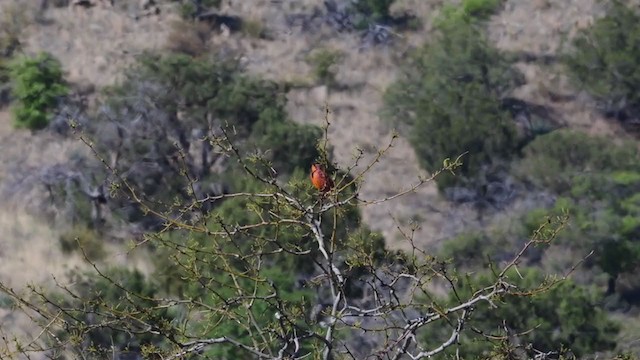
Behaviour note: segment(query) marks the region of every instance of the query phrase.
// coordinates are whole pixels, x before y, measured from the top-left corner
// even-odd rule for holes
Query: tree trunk
[[[608,280],[607,290],[606,295],[611,295],[615,293],[615,291],[617,276],[611,275]]]

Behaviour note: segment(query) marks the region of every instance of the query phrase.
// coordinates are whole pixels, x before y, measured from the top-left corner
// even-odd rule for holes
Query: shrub
[[[640,243],[637,239],[640,223],[635,220],[640,214],[640,152],[635,144],[631,142],[614,143],[609,139],[601,137],[592,137],[580,132],[567,130],[558,130],[536,138],[523,149],[524,159],[514,168],[517,176],[530,181],[536,186],[550,190],[564,197],[556,201],[555,211],[559,212],[561,207],[567,208],[570,212],[573,221],[567,232],[562,233],[559,237],[559,241],[570,247],[582,250],[586,253],[591,250],[595,250],[594,263],[609,276],[608,293],[615,292],[615,282],[620,274],[634,270],[637,264],[637,258],[640,254]]]
[[[519,289],[521,295],[508,295],[502,298],[491,299],[495,304],[499,304],[497,310],[487,303],[480,304],[474,311],[474,319],[469,324],[474,330],[461,337],[460,341],[463,345],[459,354],[461,358],[494,358],[505,348],[510,348],[515,344],[530,344],[521,349],[532,359],[536,350],[543,352],[563,352],[579,357],[599,351],[612,350],[615,346],[614,336],[619,330],[619,326],[607,318],[606,313],[593,304],[598,300],[591,289],[577,285],[572,280],[566,280],[553,287],[547,292],[541,292],[540,283],[547,281],[539,271],[529,268],[522,268],[517,272],[512,270],[508,276]],[[459,297],[464,298],[486,284],[492,283],[494,275],[484,274],[468,278],[457,283],[456,293],[450,295],[450,301],[456,302]],[[484,341],[481,334],[490,335],[495,339],[493,343]],[[432,333],[422,335],[439,342],[439,335]],[[486,327],[486,324],[502,324],[498,327]],[[474,286],[469,286],[473,277]]]
[[[33,58],[22,58],[11,64],[10,73],[13,85],[12,91],[16,102],[13,108],[13,113],[16,126],[35,130],[46,126],[51,116],[49,112],[56,108],[59,98],[67,94],[68,89],[64,82],[61,65],[57,59],[46,53],[42,53]]]
[[[478,28],[472,24],[460,22],[442,25],[436,41],[421,48],[414,57],[407,70],[406,76],[391,87],[386,93],[384,114],[396,125],[404,126],[410,140],[422,165],[429,171],[441,169],[443,159],[456,157],[463,152],[469,153],[460,169],[461,177],[454,178],[448,174],[438,177],[438,184],[442,187],[473,179],[485,166],[499,163],[501,159],[508,159],[516,152],[517,140],[515,127],[510,116],[501,106],[501,98],[514,87],[518,78],[504,57],[488,44]]]
[[[340,60],[342,56],[341,52],[328,49],[320,49],[309,56],[307,60],[313,68],[313,74],[317,81],[327,85],[334,85],[336,72],[335,67]]]
[[[532,182],[540,187],[549,189],[561,194],[565,193],[570,190],[578,191],[576,185],[592,187],[587,182],[596,180],[599,174],[606,173],[607,178],[612,172],[627,171],[640,171],[640,153],[633,143],[623,143],[619,145],[604,137],[592,137],[581,132],[569,130],[557,130],[536,138],[523,149],[523,159],[515,168],[515,173],[521,178]],[[602,193],[603,188],[597,193]]]
[[[237,162],[222,162],[218,151],[221,132],[224,128],[240,151],[261,154],[260,159],[270,161],[279,175],[285,178],[297,167],[307,168],[318,154],[316,144],[321,134],[320,128],[295,124],[286,117],[284,89],[279,84],[242,74],[236,62],[196,58],[183,54],[157,55],[145,54],[127,74],[122,84],[110,90],[103,111],[90,130],[98,139],[98,149],[111,154],[118,160],[115,167],[147,197],[168,204],[177,199],[191,199],[211,194],[212,186],[222,191],[238,179],[225,176],[233,172],[233,167],[241,167]],[[121,204],[128,212],[124,217],[136,222],[149,220],[137,208]],[[197,182],[195,195],[188,181]],[[115,124],[126,132],[114,129]],[[129,199],[114,199],[128,203]],[[149,159],[140,163],[140,158]],[[224,166],[224,175],[219,169]],[[153,220],[148,226],[155,226]]]
[[[71,344],[78,343],[84,346],[73,346],[72,350],[79,354],[90,353],[97,358],[107,358],[115,353],[126,353],[139,355],[150,349],[159,348],[167,341],[167,337],[158,334],[157,330],[167,327],[173,316],[165,307],[159,305],[154,298],[158,292],[158,288],[139,271],[120,268],[109,268],[100,273],[75,273],[71,275],[71,285],[64,288],[64,292],[51,295],[52,299],[59,298],[64,307],[79,309],[75,311],[63,311],[59,314],[66,319],[67,327],[57,335],[62,339],[68,338]],[[125,316],[114,316],[114,314],[126,314],[135,313],[141,317],[135,319]],[[148,331],[149,326],[145,322],[153,323],[156,331]]]
[[[76,251],[86,256],[88,260],[95,261],[103,259],[106,254],[103,243],[103,239],[94,231],[83,225],[78,225],[60,235],[59,240],[61,248],[64,253],[70,253]]]
[[[184,231],[169,232],[161,241],[161,256],[155,257],[157,271],[155,276],[172,295],[183,296],[206,303],[213,308],[224,308],[224,303],[250,288],[256,298],[250,306],[230,307],[233,316],[210,316],[217,325],[213,327],[205,323],[196,326],[197,331],[209,337],[231,336],[244,343],[252,343],[252,333],[237,324],[236,318],[255,317],[256,327],[263,328],[279,327],[275,314],[282,311],[278,302],[285,304],[289,310],[298,314],[299,318],[293,319],[299,331],[307,331],[312,328],[305,320],[305,308],[309,308],[313,293],[311,288],[303,287],[296,283],[296,278],[309,278],[316,274],[319,251],[313,248],[313,235],[295,223],[270,223],[276,212],[288,213],[277,200],[257,197],[236,197],[226,201],[210,214],[206,222],[212,233],[220,232],[231,224],[243,226],[263,221],[270,222],[263,225],[250,228],[229,239],[213,238],[203,233],[191,233]],[[334,234],[339,239],[346,239],[348,235],[350,240],[337,242],[335,250],[341,252],[355,241],[360,240],[359,254],[362,259],[367,255],[377,259],[384,250],[384,239],[361,226],[345,234],[343,229],[351,224],[358,225],[360,221],[357,208],[351,205],[349,209],[342,209],[335,225],[333,216],[323,216],[323,231]],[[235,191],[254,193],[268,193],[268,186],[243,174],[236,174]],[[205,354],[213,358],[243,358],[244,350],[229,345],[210,349]],[[198,268],[199,278],[216,285],[215,296],[211,296],[211,288],[196,281],[184,282],[190,275],[190,269],[179,265],[193,263]],[[303,176],[297,173],[287,186],[292,196],[306,196],[296,185],[303,179],[308,183],[306,170]],[[183,247],[198,248],[197,252],[210,254],[209,259],[202,259],[189,252],[175,252]],[[275,302],[266,297],[276,288],[281,299]],[[233,283],[231,274],[242,274],[246,272],[255,274],[250,277],[241,276]],[[345,292],[357,292],[357,288],[350,282],[345,285]],[[257,270],[253,259],[255,254],[260,254],[261,265]],[[300,351],[300,355],[313,351],[308,342]],[[174,260],[164,254],[173,254]],[[293,258],[290,253],[299,253]]]
[[[462,3],[462,8],[465,13],[472,17],[483,19],[493,14],[500,5],[502,4],[503,0],[464,0]]]
[[[509,248],[503,239],[494,239],[481,232],[468,232],[460,235],[443,243],[439,256],[444,260],[450,260],[455,268],[459,271],[471,270],[486,266],[490,262],[497,262],[502,260],[505,254],[512,255],[508,250]]]
[[[261,115],[260,119],[255,125],[253,131],[253,135],[259,148],[267,151],[266,157],[278,171],[288,174],[292,173],[296,168],[306,169],[315,159],[319,157],[319,153],[316,147],[318,140],[322,135],[322,131],[319,127],[312,125],[302,125],[289,121],[285,121],[278,115],[272,118],[273,112],[266,112]]]
[[[257,39],[264,38],[268,35],[266,27],[261,20],[257,19],[253,19],[251,20],[249,19],[242,22],[242,32],[248,36]]]
[[[354,3],[354,8],[358,11],[362,13],[375,19],[380,19],[385,18],[389,16],[389,10],[391,6],[396,0],[359,0]]]
[[[640,115],[640,45],[640,16],[636,12],[619,1],[614,0],[606,16],[596,21],[594,25],[579,32],[573,41],[573,48],[564,57],[568,72],[572,80],[579,86],[587,90],[597,100],[608,115],[616,116],[622,120]]]
[[[205,11],[211,8],[216,8],[220,6],[221,0],[201,0],[196,2],[189,0],[174,0],[181,3],[180,8],[180,13],[182,17],[186,19],[190,19],[199,14],[200,12]]]
[[[503,0],[463,0],[461,4],[457,5],[451,4],[445,4],[442,9],[441,15],[435,20],[436,26],[444,26],[457,23],[468,23],[485,20],[496,12],[497,8],[503,3]]]
[[[185,20],[172,21],[171,30],[167,38],[166,48],[170,51],[185,54],[192,56],[199,56],[204,54],[209,50],[207,43],[211,35],[211,29],[210,25],[203,22],[193,22]]]

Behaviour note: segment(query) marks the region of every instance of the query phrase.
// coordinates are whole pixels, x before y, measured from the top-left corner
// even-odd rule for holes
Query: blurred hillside
[[[617,118],[601,108],[592,92],[573,81],[564,61],[574,39],[607,14],[608,3],[596,0],[485,1],[498,5],[480,20],[488,43],[520,77],[501,97],[501,106],[518,136],[509,154],[489,165],[479,165],[481,175],[446,186],[431,180],[405,195],[378,202],[421,182],[432,171],[422,151],[430,146],[418,128],[425,98],[407,106],[413,120],[399,119],[404,113],[388,116],[389,98],[394,85],[404,90],[437,75],[415,73],[425,43],[436,40],[443,19],[452,19],[456,6],[474,2],[431,0],[394,0],[389,13],[376,20],[350,11],[348,0],[224,0],[196,10],[189,1],[150,0],[76,1],[46,0],[40,1],[0,0],[0,21],[20,43],[13,58],[47,52],[60,61],[69,92],[49,126],[37,131],[12,127],[11,96],[0,90],[0,281],[19,287],[31,282],[51,284],[72,269],[89,269],[82,253],[63,251],[64,237],[98,236],[78,224],[91,224],[93,205],[71,203],[89,193],[107,194],[110,179],[88,146],[72,136],[65,122],[72,117],[92,138],[107,163],[123,163],[142,146],[131,139],[142,133],[145,139],[189,142],[194,168],[201,168],[211,194],[233,185],[234,168],[227,160],[215,158],[208,167],[200,162],[199,127],[158,134],[146,128],[136,128],[115,140],[120,130],[112,118],[139,112],[157,128],[187,123],[197,105],[176,112],[176,119],[160,119],[152,106],[144,107],[146,92],[174,98],[152,87],[130,90],[148,74],[171,74],[179,65],[134,68],[146,53],[177,53],[201,60],[215,55],[215,63],[233,62],[242,73],[260,80],[254,90],[262,102],[277,102],[282,94],[287,119],[298,125],[328,125],[329,157],[337,169],[357,175],[393,140],[393,144],[359,184],[361,222],[369,229],[382,235],[388,250],[409,250],[413,247],[448,258],[468,272],[477,271],[491,254],[498,263],[508,258],[544,217],[570,207],[574,216],[566,235],[545,254],[528,258],[522,263],[549,272],[561,272],[593,250],[598,252],[573,274],[577,285],[591,286],[601,295],[595,301],[614,319],[624,318],[616,349],[638,351],[640,284],[633,274],[640,268],[635,217],[636,169],[637,132],[633,120]],[[152,227],[125,201],[109,201],[103,211],[107,229],[100,239],[100,258],[150,275],[158,265],[142,254],[131,253],[131,244]],[[247,128],[246,143],[279,144],[277,140],[259,138],[252,122]],[[155,170],[168,190],[181,189],[163,169]],[[604,244],[610,236],[632,245],[614,250]],[[242,104],[228,111],[253,120],[254,114]],[[286,164],[275,170],[295,179],[297,166]],[[29,331],[29,325],[4,315],[2,321]],[[561,156],[585,148],[589,155],[578,154],[566,161]],[[433,284],[434,294],[447,294],[447,286]],[[624,1],[630,9],[638,12],[639,0]],[[201,93],[193,90],[179,105],[189,102]],[[301,138],[311,137],[311,128],[300,127]],[[209,125],[216,124],[216,114],[207,113]],[[296,151],[281,152],[287,163]],[[447,155],[453,159],[468,148]],[[264,121],[258,108],[255,122]],[[135,92],[142,99],[128,102]],[[139,186],[153,188],[142,178]],[[142,164],[130,173],[145,171]],[[109,152],[120,145],[127,150]],[[623,153],[630,161],[617,161]],[[120,108],[109,102],[116,97]],[[219,104],[234,102],[223,98]],[[139,165],[131,159],[130,168]]]
[[[329,104],[333,119],[329,134],[336,163],[343,166],[349,164],[356,149],[363,149],[369,158],[375,155],[374,149],[389,141],[392,129],[378,117],[383,91],[395,80],[401,59],[412,49],[429,39],[432,19],[439,15],[439,1],[395,1],[391,11],[398,14],[410,13],[422,22],[417,30],[386,34],[386,43],[376,46],[361,39],[361,31],[337,32],[336,27],[313,14],[326,11],[322,1],[282,1],[221,2],[220,13],[241,17],[265,36],[215,29],[198,41],[197,35],[181,29],[173,3],[157,3],[158,14],[144,2],[116,2],[114,8],[98,2],[90,8],[79,6],[37,8],[36,4],[22,5],[5,0],[6,6],[21,7],[33,21],[25,31],[24,40],[26,53],[49,52],[60,59],[68,78],[84,96],[92,97],[99,88],[116,83],[121,72],[139,53],[200,41],[196,45],[238,57],[247,70],[268,79],[294,83],[288,94],[288,111],[293,121],[322,125],[325,104]],[[540,57],[555,56],[561,42],[568,40],[577,29],[587,26],[603,13],[596,1],[542,1],[525,4],[507,1],[498,13],[492,17],[488,25],[489,38],[501,49]],[[445,202],[432,185],[426,185],[409,197],[363,209],[364,220],[391,240],[399,236],[390,214],[402,225],[416,220],[420,226],[416,238],[424,246],[433,246],[462,227],[473,225],[478,215],[473,210]],[[514,90],[514,96],[550,108],[560,122],[591,133],[624,136],[624,132],[593,109],[554,67],[530,61],[522,61],[515,64],[525,75],[526,83]],[[377,199],[398,190],[401,182],[395,179],[415,179],[422,174],[410,145],[400,138],[393,150],[371,174],[361,189],[362,199]],[[308,60],[310,53],[324,50],[337,51],[342,57],[331,67],[340,86],[317,84]]]

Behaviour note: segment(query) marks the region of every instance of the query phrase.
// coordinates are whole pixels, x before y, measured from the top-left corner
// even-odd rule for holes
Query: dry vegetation
[[[288,108],[292,119],[299,122],[321,124],[326,103],[332,108],[332,122],[329,135],[337,164],[349,163],[357,149],[362,149],[370,158],[375,156],[377,149],[388,141],[392,132],[377,116],[383,90],[395,79],[398,61],[409,49],[429,38],[430,20],[437,14],[441,1],[403,0],[394,5],[393,11],[400,13],[410,8],[424,22],[420,31],[397,34],[393,47],[371,50],[351,51],[359,46],[357,37],[349,34],[338,34],[328,28],[313,32],[287,27],[284,20],[285,14],[303,12],[322,6],[322,2],[314,0],[273,2],[256,0],[249,2],[245,1],[223,2],[222,12],[240,15],[267,30],[268,39],[260,39],[250,34],[225,34],[215,31],[212,37],[202,40],[208,47],[226,51],[232,56],[242,56],[242,61],[249,70],[271,79],[309,85],[295,88],[290,92]],[[164,7],[159,15],[135,19],[136,6],[128,6],[129,10],[97,6],[89,9],[65,7],[48,9],[26,32],[27,52],[49,51],[62,61],[70,81],[78,83],[90,83],[98,87],[114,83],[120,70],[142,51],[166,47],[167,36],[183,33],[179,20]],[[562,45],[562,40],[601,14],[601,8],[595,0],[583,1],[542,0],[530,2],[508,1],[500,13],[492,18],[489,28],[490,37],[500,49],[511,51],[523,51],[543,55],[553,55]],[[461,225],[450,219],[467,219],[458,221],[476,222],[472,209],[453,208],[439,197],[435,186],[425,186],[413,195],[363,209],[364,220],[391,241],[398,238],[397,225],[407,225],[415,220],[420,227],[415,236],[421,246],[430,248]],[[528,83],[516,91],[518,96],[530,101],[549,106],[558,111],[564,121],[592,132],[615,134],[621,132],[587,106],[553,66],[522,62],[518,65],[525,75]],[[412,149],[404,139],[399,139],[392,151],[368,178],[362,189],[363,199],[376,199],[398,190],[395,185],[425,174],[419,168]],[[346,54],[337,65],[337,78],[341,87],[313,86],[312,70],[305,58],[310,52],[319,47],[336,49]],[[12,137],[15,152],[38,159],[41,150],[20,147],[33,142],[19,141]],[[0,173],[6,172],[14,157],[4,151],[7,160]],[[48,153],[63,154],[60,149],[75,146],[48,142],[60,148]],[[201,36],[202,30],[188,36]],[[185,40],[169,38],[172,42]],[[37,12],[32,6],[28,11]],[[5,5],[13,1],[4,0]]]
[[[567,47],[568,42],[578,30],[590,26],[598,18],[604,15],[604,9],[602,3],[596,0],[580,0],[564,1],[542,0],[525,2],[509,0],[505,4],[503,10],[491,19],[488,28],[490,38],[498,48],[505,51],[532,54],[541,58],[546,57],[549,61],[521,61],[516,65],[526,78],[526,84],[516,90],[514,95],[521,99],[548,107],[561,116],[561,120],[571,127],[593,134],[623,136],[627,135],[618,125],[607,120],[592,107],[587,96],[571,87],[565,74],[555,60],[560,50]],[[639,3],[635,0],[628,3],[635,4]]]
[[[183,29],[169,7],[161,7],[161,14],[136,19],[137,4],[111,8],[99,5],[89,9],[68,7],[48,9],[38,16],[34,3],[28,8],[34,21],[25,33],[26,52],[48,51],[61,60],[71,82],[92,84],[99,88],[117,81],[117,75],[136,55],[147,49],[159,49],[167,46],[167,37],[172,42],[200,41],[189,46],[203,45],[240,58],[248,70],[268,78],[296,84],[289,94],[288,110],[292,119],[302,123],[322,124],[325,103],[332,109],[329,137],[335,161],[343,165],[350,162],[355,152],[362,149],[370,160],[389,140],[393,131],[377,117],[383,90],[396,78],[398,61],[412,48],[429,38],[430,21],[438,12],[443,0],[403,0],[394,5],[393,11],[400,12],[409,9],[424,23],[420,30],[395,35],[393,46],[355,51],[360,43],[356,36],[325,28],[311,32],[294,27],[287,27],[284,20],[286,14],[304,12],[323,5],[321,0],[280,1],[254,0],[249,1],[223,1],[222,12],[241,16],[251,24],[248,31],[230,34],[216,30],[210,38],[203,38],[202,29],[188,30],[182,39]],[[525,2],[508,0],[500,13],[492,18],[489,27],[490,39],[503,50],[554,56],[566,38],[601,14],[601,9],[596,0],[545,0]],[[474,210],[451,205],[442,199],[434,185],[429,185],[410,195],[388,202],[363,208],[363,219],[375,230],[381,231],[392,246],[401,247],[397,226],[407,227],[414,223],[421,226],[414,236],[420,247],[433,250],[440,240],[462,227],[459,222],[479,223]],[[598,133],[619,134],[619,129],[603,119],[571,88],[553,65],[544,65],[537,62],[523,62],[518,65],[526,76],[527,84],[516,91],[520,98],[554,108],[569,125]],[[4,111],[0,120],[1,132],[0,190],[7,191],[8,180],[25,174],[19,170],[52,162],[75,151],[83,151],[79,145],[52,138],[31,139],[44,136],[10,129]],[[414,152],[406,140],[399,139],[390,153],[371,174],[362,188],[361,197],[366,200],[381,198],[400,189],[396,187],[426,174],[418,166]],[[337,65],[338,86],[315,85],[307,55],[319,47],[338,50],[345,54]],[[22,222],[14,210],[30,203],[29,198],[21,197],[19,201],[13,201],[9,210],[2,213],[2,224],[24,224],[40,235],[28,238],[35,248],[55,247],[55,241],[35,230],[38,226]],[[39,260],[12,256],[8,262],[3,254],[2,276],[31,262],[42,264]],[[59,272],[63,264],[53,264],[52,272]],[[0,4],[16,3],[11,0],[1,0]],[[255,35],[266,32],[264,39]],[[526,206],[518,202],[516,208]],[[38,193],[28,195],[38,198]]]

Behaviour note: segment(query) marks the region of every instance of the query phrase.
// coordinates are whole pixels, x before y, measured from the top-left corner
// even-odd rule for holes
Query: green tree
[[[523,159],[515,167],[515,174],[524,181],[528,181],[542,188],[550,189],[559,194],[566,194],[575,186],[574,192],[580,190],[580,195],[591,196],[608,196],[609,189],[590,186],[587,182],[610,177],[610,173],[625,171],[640,171],[640,154],[632,142],[624,142],[619,145],[610,139],[603,137],[593,137],[579,131],[562,129],[537,137],[522,149]],[[597,192],[581,191],[580,188],[586,186]]]
[[[493,298],[494,309],[490,303],[484,303],[474,309],[474,318],[466,324],[475,330],[464,334],[460,339],[463,344],[459,353],[462,358],[493,358],[506,350],[513,355],[524,352],[526,358],[533,358],[536,354],[535,350],[545,353],[554,352],[556,356],[569,353],[579,358],[585,355],[600,351],[613,350],[616,344],[614,338],[619,330],[619,326],[607,318],[607,314],[596,305],[597,299],[594,291],[576,284],[570,280],[564,281],[543,292],[547,280],[540,271],[530,268],[520,268],[517,272],[513,270],[506,275],[518,289],[514,294]],[[458,282],[455,293],[451,292],[448,300],[456,304],[459,298],[465,298],[484,286],[493,283],[496,275],[486,273]],[[447,334],[439,335],[425,332],[422,336],[436,342]],[[492,341],[483,341],[484,336],[491,336]]]
[[[157,307],[158,303],[154,298],[157,294],[157,287],[139,271],[120,268],[111,268],[100,272],[72,273],[71,280],[72,286],[63,288],[62,292],[44,296],[59,299],[60,316],[64,324],[64,330],[58,333],[59,339],[70,343],[72,352],[78,355],[89,354],[93,358],[103,358],[115,352],[141,355],[144,352],[153,352],[161,348],[172,336],[170,332],[165,332],[174,316],[165,308]],[[128,314],[136,314],[135,317],[121,315]]]
[[[254,125],[252,139],[255,139],[256,146],[267,151],[266,157],[274,167],[284,174],[291,174],[297,169],[302,169],[306,170],[320,155],[317,149],[317,144],[322,135],[322,129],[313,125],[301,125],[284,119],[277,114],[265,111],[261,115],[259,121]]]
[[[353,5],[356,10],[374,19],[378,20],[386,18],[390,15],[389,11],[391,6],[396,0],[357,0]]]
[[[486,167],[511,157],[517,150],[517,136],[515,127],[510,116],[501,106],[501,99],[515,84],[516,75],[505,58],[488,44],[477,24],[463,21],[442,22],[436,39],[422,48],[416,53],[407,69],[406,75],[389,89],[385,95],[385,115],[395,124],[404,127],[422,165],[429,171],[438,170],[442,165],[443,159],[456,157],[464,152],[468,152],[459,171],[462,176],[454,178],[446,173],[438,178],[438,184],[443,187],[474,178]]]
[[[492,262],[500,262],[512,256],[513,248],[502,238],[492,237],[482,232],[474,232],[464,233],[443,243],[441,250],[439,252],[439,257],[451,262],[458,271],[474,271],[479,268],[483,268]]]
[[[59,99],[67,94],[68,89],[64,82],[62,69],[59,61],[49,54],[42,53],[33,58],[24,57],[13,62],[10,67],[10,76],[13,84],[12,91],[16,101],[13,108],[13,113],[16,126],[28,128],[33,130],[42,128],[46,126],[51,116],[50,112],[55,109]]]
[[[594,25],[580,31],[572,42],[573,47],[567,53],[564,58],[569,74],[576,84],[590,92],[600,104],[604,111],[623,120],[630,117],[634,118],[638,116],[640,109],[640,48],[638,44],[640,40],[640,17],[637,12],[619,1],[615,0],[610,2],[608,11],[606,16],[595,21]]]
[[[436,19],[437,23],[442,25],[443,24],[454,22],[465,22],[467,23],[479,20],[485,20],[490,16],[495,13],[497,9],[503,2],[503,0],[464,0],[459,4],[443,4],[442,13],[440,17]]]
[[[338,63],[342,56],[341,52],[328,49],[319,49],[308,57],[307,60],[312,67],[313,65],[313,73],[317,81],[329,86],[335,84],[335,72],[334,66]]]
[[[104,358],[108,344],[119,344],[110,350],[119,357],[125,350],[152,357],[174,359],[204,356],[237,358],[254,357],[273,359],[308,357],[332,359],[347,351],[353,358],[382,357],[430,357],[467,344],[456,341],[472,334],[472,322],[480,307],[500,299],[527,298],[535,294],[522,294],[512,269],[521,259],[518,254],[486,282],[474,282],[476,291],[464,293],[452,303],[415,296],[432,291],[433,279],[444,279],[455,285],[450,270],[415,245],[405,254],[385,250],[383,238],[361,225],[357,208],[368,203],[358,200],[358,183],[378,159],[363,164],[364,170],[350,177],[335,172],[336,189],[326,194],[319,194],[309,183],[307,170],[296,169],[287,182],[277,181],[269,171],[262,172],[263,159],[255,154],[244,155],[235,138],[218,139],[219,150],[239,163],[233,175],[236,179],[234,190],[205,200],[178,199],[173,205],[175,210],[166,212],[154,210],[163,221],[163,227],[135,242],[131,251],[145,249],[156,265],[153,278],[160,282],[151,290],[141,284],[141,277],[124,270],[123,275],[110,275],[97,265],[92,268],[105,284],[74,281],[68,286],[62,285],[62,296],[42,296],[36,288],[34,298],[23,296],[0,282],[0,291],[13,299],[16,305],[31,314],[46,327],[41,339],[17,348],[14,354],[72,350],[78,356]],[[451,323],[456,324],[449,337],[437,343],[412,336],[423,331],[437,334]],[[219,206],[202,217],[188,217],[197,207],[208,201],[220,202]],[[139,188],[123,186],[115,190],[142,202]],[[491,328],[500,327],[502,318],[488,316],[482,325]],[[552,238],[541,238],[525,244],[519,255],[539,242],[546,243]],[[561,226],[565,219],[544,224],[551,227]]]
[[[640,153],[633,142],[625,142],[615,143],[605,137],[592,137],[581,132],[566,130],[559,130],[538,137],[523,149],[524,158],[515,168],[515,173],[522,179],[530,182],[542,189],[549,189],[561,196],[556,202],[554,212],[559,213],[563,208],[569,210],[573,219],[573,223],[566,232],[560,235],[558,241],[572,248],[578,248],[587,252],[595,249],[595,262],[609,277],[608,293],[614,293],[616,280],[620,274],[634,270],[637,266],[637,259],[640,254],[640,242],[638,238],[640,223],[636,220],[640,213]]]
[[[144,54],[127,74],[123,83],[107,91],[107,99],[97,120],[88,126],[88,131],[96,141],[96,148],[114,161],[112,165],[149,200],[170,204],[176,199],[188,200],[222,192],[226,188],[232,187],[238,163],[225,161],[218,148],[229,145],[222,139],[229,135],[243,153],[259,154],[263,172],[271,166],[284,180],[298,167],[306,169],[319,154],[316,145],[322,133],[318,127],[297,124],[288,119],[285,109],[285,88],[275,83],[255,78],[241,73],[236,62],[196,58],[181,54]],[[138,222],[150,221],[139,207],[131,204],[131,199],[117,198],[128,212],[122,214],[127,220]],[[220,133],[226,128],[227,136]]]

